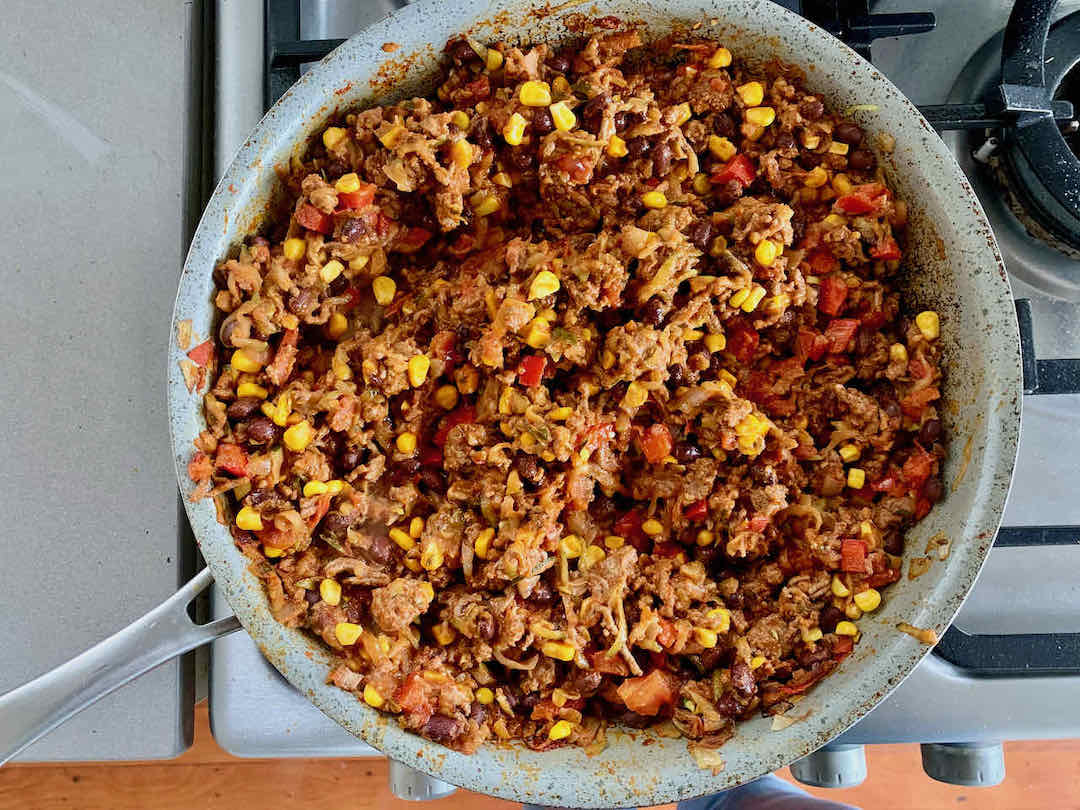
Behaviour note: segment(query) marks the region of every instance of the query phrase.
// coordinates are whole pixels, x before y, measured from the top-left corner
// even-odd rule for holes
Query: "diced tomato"
[[[901,259],[902,254],[897,242],[892,236],[885,236],[878,240],[870,250],[870,254],[873,258],[885,261]]]
[[[324,494],[318,497],[315,510],[308,518],[305,522],[309,530],[313,531],[326,514],[332,500],[332,496],[328,494]]]
[[[914,419],[918,419],[922,414],[928,404],[940,398],[940,391],[935,387],[930,386],[914,391],[900,401],[900,407],[904,414]]]
[[[825,332],[825,337],[829,344],[829,352],[834,354],[845,352],[860,325],[858,320],[842,318],[837,318],[830,321]]]
[[[659,463],[670,454],[673,446],[673,441],[671,433],[667,426],[663,424],[652,424],[641,433],[637,441],[647,461],[652,464]]]
[[[292,373],[297,354],[297,346],[299,335],[298,329],[287,329],[279,343],[274,358],[266,368],[266,373],[271,382],[277,385],[282,385]]]
[[[915,511],[914,515],[916,520],[920,520],[928,514],[932,507],[932,503],[926,498],[921,496],[916,499]]]
[[[901,575],[900,569],[886,566],[883,570],[872,575],[866,580],[867,587],[880,588],[893,583],[899,580]]]
[[[629,674],[629,669],[624,659],[619,655],[608,656],[606,651],[596,651],[590,655],[590,662],[593,669],[600,673],[619,676],[625,676]]]
[[[835,657],[844,656],[853,651],[854,643],[854,639],[850,636],[837,636],[832,645],[832,651]]]
[[[619,516],[615,521],[613,527],[614,534],[622,537],[636,549],[640,552],[644,551],[648,545],[646,536],[641,527],[644,520],[642,512],[636,509],[632,509]]]
[[[708,515],[708,506],[707,499],[701,499],[686,507],[683,514],[688,520],[695,521],[700,521],[705,519]]]
[[[888,492],[896,486],[897,480],[895,476],[891,474],[888,474],[869,485],[874,492]]]
[[[402,252],[414,252],[422,247],[432,236],[432,232],[424,228],[418,227],[410,227],[404,236],[398,246],[398,250]]]
[[[591,177],[593,168],[592,162],[583,156],[578,156],[571,153],[564,155],[555,161],[557,167],[568,175],[570,180],[576,184],[583,184],[588,182]]]
[[[188,464],[188,474],[192,481],[196,483],[207,480],[212,476],[214,467],[213,463],[207,455],[201,452],[196,452],[192,457]]]
[[[865,573],[866,567],[867,547],[864,541],[856,539],[843,539],[841,550],[841,570],[851,573]]]
[[[755,515],[748,520],[748,527],[750,531],[761,533],[766,529],[770,522],[770,517],[759,515]]]
[[[247,475],[248,453],[238,445],[230,443],[220,443],[217,449],[216,457],[216,466],[234,476],[242,477]]]
[[[668,647],[675,643],[678,637],[676,627],[672,621],[665,619],[659,619],[660,629],[657,633],[656,640],[661,646]]]
[[[887,317],[884,312],[880,311],[870,311],[864,314],[860,315],[860,322],[863,327],[872,332],[876,332],[885,324]]]
[[[728,349],[732,352],[738,361],[745,364],[751,361],[757,349],[759,341],[759,335],[757,331],[740,321],[732,325],[729,330],[727,345]]]
[[[373,184],[361,183],[361,187],[356,192],[338,192],[339,209],[346,209],[355,210],[365,208],[374,202],[376,188]]]
[[[671,558],[676,556],[680,553],[684,551],[683,547],[676,543],[668,541],[658,543],[654,544],[652,555],[658,557]]]
[[[397,690],[394,697],[399,706],[421,724],[426,723],[434,712],[434,700],[428,684],[419,673],[414,672],[409,675]]]
[[[203,367],[207,365],[213,353],[213,340],[207,340],[188,351],[187,356],[196,366]]]
[[[879,213],[884,203],[888,200],[891,193],[884,185],[877,183],[870,183],[855,187],[852,193],[839,197],[834,204],[835,209],[848,215],[863,215],[873,213]]]
[[[426,446],[421,452],[418,459],[422,466],[441,466],[444,459],[444,455],[442,449],[437,446]]]
[[[799,357],[807,358],[813,361],[818,361],[823,357],[829,346],[829,342],[826,337],[806,328],[800,328],[796,340],[796,352]]]
[[[910,358],[908,366],[908,370],[911,376],[917,379],[921,379],[931,374],[931,367],[920,351]]]
[[[539,385],[543,378],[543,374],[546,366],[546,357],[539,355],[527,355],[521,361],[517,370],[519,382],[527,387],[535,387]]]
[[[921,489],[924,482],[928,479],[932,472],[934,457],[915,442],[915,448],[902,467],[901,474],[905,483],[917,490]]]
[[[333,229],[333,218],[329,215],[325,214],[317,208],[309,203],[303,203],[296,212],[295,217],[297,221],[303,228],[325,234],[331,233]]]
[[[808,258],[808,262],[811,269],[814,274],[821,276],[834,272],[839,269],[839,261],[829,251],[822,249],[812,251]]]
[[[617,694],[630,710],[642,715],[651,716],[657,715],[662,709],[674,704],[679,688],[678,679],[672,674],[660,669],[655,669],[644,676],[626,679],[617,689]]]
[[[440,427],[433,438],[433,442],[437,447],[442,448],[446,443],[448,434],[453,427],[462,424],[467,424],[475,422],[476,417],[475,408],[471,405],[463,405],[448,414],[443,419]]]
[[[737,181],[744,186],[748,186],[756,179],[757,173],[753,161],[746,154],[738,153],[720,169],[712,174],[710,179],[713,183],[722,185],[733,180]]]
[[[294,542],[293,536],[289,532],[285,532],[272,525],[271,525],[255,533],[262,544],[274,548],[288,548],[292,546]]]
[[[825,276],[821,280],[818,301],[818,309],[825,314],[832,316],[838,316],[848,295],[848,288],[846,284],[836,273]]]

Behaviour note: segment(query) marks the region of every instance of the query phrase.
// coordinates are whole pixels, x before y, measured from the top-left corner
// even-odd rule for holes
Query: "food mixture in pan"
[[[798,71],[777,63],[750,68],[717,42],[669,40],[644,47],[636,31],[611,29],[558,49],[451,41],[438,90],[429,97],[342,114],[320,132],[305,158],[279,169],[292,204],[287,215],[216,268],[219,335],[189,353],[210,374],[203,431],[189,469],[197,498],[211,496],[265,586],[275,619],[318,635],[340,660],[329,680],[428,739],[468,752],[485,740],[521,740],[531,747],[603,746],[607,724],[671,725],[701,748],[721,745],[741,717],[784,711],[841,662],[859,641],[860,618],[876,610],[899,575],[904,534],[943,495],[938,315],[904,309],[898,290],[906,208],[884,182],[877,157],[888,149],[803,87]]]

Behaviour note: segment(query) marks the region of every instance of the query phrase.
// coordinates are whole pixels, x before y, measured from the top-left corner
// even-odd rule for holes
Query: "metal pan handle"
[[[79,712],[142,674],[175,657],[215,639],[241,629],[238,620],[232,616],[201,625],[191,622],[186,609],[189,602],[213,582],[210,569],[204,569],[159,606],[117,633],[95,645],[70,661],[0,697],[0,765],[5,763],[28,746]]]

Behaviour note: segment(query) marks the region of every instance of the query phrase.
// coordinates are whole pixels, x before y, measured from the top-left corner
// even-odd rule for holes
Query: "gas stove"
[[[889,698],[831,745],[792,766],[796,779],[822,786],[851,786],[866,776],[865,743],[922,742],[925,771],[932,777],[957,784],[994,784],[1004,778],[1003,740],[1080,736],[1080,679],[1080,501],[1073,490],[1080,479],[1080,207],[1080,165],[1068,150],[1080,151],[1067,101],[1080,102],[1080,2],[1027,1],[1005,35],[1013,4],[1007,0],[887,0],[873,5],[845,0],[784,0],[783,6],[799,11],[868,57],[941,128],[961,163],[991,220],[1010,273],[1023,342],[1025,376],[1024,427],[1012,491],[1003,524],[977,586],[937,648]],[[305,69],[342,40],[395,8],[392,0],[216,0],[213,172],[219,176],[252,126]],[[234,755],[255,757],[379,755],[329,720],[274,671],[246,635],[238,634],[214,643],[210,669],[210,711],[215,739]],[[401,768],[392,773],[393,788],[406,798],[435,797],[451,789]],[[1053,9],[1044,62],[1037,59],[1044,33],[1034,21],[1047,8]],[[214,593],[212,610],[227,615],[228,605]],[[1018,55],[1001,71],[1003,48]]]

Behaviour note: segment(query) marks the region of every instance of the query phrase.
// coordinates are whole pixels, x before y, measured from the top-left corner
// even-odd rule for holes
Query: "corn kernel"
[[[434,588],[430,582],[425,581],[421,583],[421,590],[425,597],[429,602],[434,599]]]
[[[478,535],[474,542],[474,550],[475,556],[481,559],[487,559],[490,551],[490,544],[494,537],[495,533],[494,528],[484,528]]]
[[[515,112],[511,116],[502,133],[505,140],[510,146],[516,146],[522,143],[527,122],[523,116]]]
[[[851,594],[850,589],[845,584],[839,575],[834,574],[832,578],[830,588],[833,595],[839,598],[845,598]]]
[[[586,570],[597,564],[606,557],[606,553],[602,547],[595,545],[590,545],[582,552],[579,566]]]
[[[715,537],[714,533],[708,530],[702,530],[697,533],[696,540],[696,544],[701,547],[706,547],[710,545],[714,542]]]
[[[867,613],[875,611],[881,605],[881,595],[875,588],[870,588],[854,595],[853,600],[860,610]]]
[[[369,256],[364,256],[358,256],[349,261],[349,268],[355,271],[360,271],[369,263]]]
[[[612,351],[605,349],[601,355],[601,365],[604,370],[608,370],[613,367],[616,359],[614,354]]]
[[[286,553],[286,549],[263,544],[263,552],[266,557],[271,559],[283,557]]]
[[[728,245],[726,237],[720,235],[713,239],[709,249],[710,256],[718,257],[722,256],[727,249]]]
[[[823,635],[821,628],[817,627],[808,629],[804,629],[801,634],[802,639],[806,644],[814,643],[822,639]]]
[[[906,348],[903,344],[895,343],[890,346],[889,352],[891,361],[898,363],[908,363],[908,353]]]
[[[528,300],[534,300],[546,297],[559,291],[561,287],[561,283],[559,279],[555,274],[548,270],[541,270],[534,278],[530,285],[529,291]]]
[[[287,448],[295,452],[300,452],[304,451],[314,438],[314,432],[310,423],[305,420],[302,420],[286,429],[283,436],[283,441]]]
[[[727,67],[731,65],[732,61],[732,53],[726,48],[720,47],[711,55],[707,63],[709,68],[716,69]]]
[[[851,194],[854,187],[847,175],[843,173],[838,173],[833,178],[831,184],[834,191],[841,195]]]
[[[569,559],[573,559],[581,556],[583,549],[583,544],[580,538],[575,535],[567,535],[562,538],[560,542],[560,548],[563,555]]]
[[[485,59],[485,67],[489,72],[493,72],[499,69],[504,64],[504,57],[502,53],[494,48],[488,48]]]
[[[523,432],[518,437],[522,449],[529,451],[536,447],[537,441],[531,433]]]
[[[858,633],[858,628],[852,621],[841,621],[837,623],[834,631],[837,635],[846,636],[856,636]]]
[[[418,560],[412,557],[404,559],[404,564],[411,572],[418,573],[424,569],[422,569]]]
[[[469,395],[477,391],[479,380],[479,373],[476,368],[470,365],[465,365],[455,376],[456,382],[459,392],[464,395]]]
[[[260,514],[252,508],[248,506],[244,506],[238,512],[236,516],[236,525],[240,528],[249,531],[259,531],[263,529],[263,525]]]
[[[646,388],[635,381],[629,384],[622,401],[623,406],[627,408],[638,408],[645,404],[648,397],[648,392]]]
[[[692,111],[688,102],[684,102],[676,106],[675,111],[675,117],[674,122],[676,126],[681,126],[691,119],[692,115]]]
[[[459,110],[455,110],[450,117],[451,122],[455,124],[459,129],[466,130],[470,125],[471,121],[470,117],[466,112]]]
[[[570,131],[575,125],[577,120],[575,114],[565,101],[560,101],[550,105],[549,109],[555,128],[559,131]]]
[[[327,488],[327,494],[335,496],[341,493],[345,486],[345,482],[339,479],[336,479],[326,482]]]
[[[453,385],[446,384],[440,387],[436,391],[434,397],[436,404],[445,410],[452,410],[457,404],[459,400],[459,393],[457,388]]]
[[[362,626],[349,622],[340,622],[335,625],[335,636],[342,646],[349,646],[355,643],[359,639],[363,632]]]
[[[763,304],[766,311],[771,314],[778,314],[786,310],[791,305],[791,299],[789,295],[785,293],[780,294],[764,299]]]
[[[650,191],[643,193],[641,199],[644,206],[651,209],[663,209],[667,204],[667,199],[664,193],[660,191]]]
[[[924,337],[928,340],[932,340],[937,339],[940,335],[940,320],[938,314],[934,311],[923,311],[917,315],[915,319],[916,325]]]
[[[733,373],[726,369],[721,369],[718,376],[719,376],[721,380],[727,383],[729,387],[734,388],[738,381]]]
[[[364,700],[367,704],[377,709],[382,707],[385,702],[383,698],[373,686],[367,683],[364,688],[363,694]]]
[[[729,632],[731,616],[730,611],[723,607],[718,607],[709,610],[706,614],[706,618],[711,619],[716,626],[716,632],[721,633]]]
[[[332,606],[338,605],[341,601],[342,591],[340,584],[335,580],[331,578],[325,578],[320,582],[319,589],[320,596],[323,601]]]
[[[663,525],[658,521],[654,519],[648,519],[642,523],[641,527],[645,534],[653,536],[660,535],[663,531]]]
[[[520,88],[519,93],[519,99],[523,105],[531,107],[541,107],[550,105],[552,100],[549,86],[546,82],[531,80],[523,83]]]
[[[460,168],[465,169],[471,164],[474,152],[472,145],[466,140],[462,139],[452,142],[450,149],[450,157],[453,163]]]
[[[347,136],[346,130],[340,127],[329,127],[322,133],[322,140],[325,146],[328,150],[332,150],[338,146]]]
[[[563,75],[558,75],[552,81],[552,88],[554,92],[560,95],[566,95],[570,89],[570,85],[567,79]]]
[[[283,247],[283,253],[286,259],[295,261],[301,259],[305,256],[307,250],[306,241],[301,238],[290,238],[285,240]]]
[[[327,334],[331,339],[336,340],[343,336],[348,328],[348,319],[344,314],[336,312],[331,315],[326,328]]]
[[[427,379],[430,367],[430,360],[426,355],[418,354],[410,358],[408,362],[408,376],[410,383],[413,387],[420,387]]]
[[[861,450],[856,444],[847,444],[842,446],[837,450],[842,460],[846,463],[850,463],[855,461],[861,456]]]
[[[730,296],[728,300],[729,305],[737,308],[742,306],[749,296],[751,291],[750,288],[742,288]]]
[[[488,216],[498,211],[501,206],[500,200],[497,196],[481,192],[479,192],[470,197],[470,203],[472,204],[475,215],[479,217],[483,217]]]
[[[346,193],[353,193],[360,190],[361,184],[358,175],[354,172],[350,172],[343,175],[335,182],[334,186],[336,191]]]
[[[573,660],[575,652],[575,648],[569,644],[555,641],[548,641],[541,645],[541,652],[545,655],[552,658],[566,662]]]
[[[237,396],[246,398],[253,397],[261,399],[265,399],[268,395],[267,389],[260,385],[253,383],[246,382],[238,384],[237,391]]]
[[[853,620],[853,621],[859,619],[862,615],[861,609],[852,601],[845,606],[844,612],[848,619]]]
[[[432,634],[439,645],[446,646],[453,642],[457,635],[456,630],[445,622],[441,622],[432,627]]]
[[[838,214],[829,214],[824,218],[824,223],[832,228],[848,225],[848,221],[846,217]]]
[[[513,184],[512,178],[505,172],[498,172],[492,176],[492,182],[505,188],[511,188]]]
[[[327,493],[328,488],[326,483],[321,481],[313,480],[306,483],[303,488],[303,493],[304,497],[313,497]]]
[[[708,150],[717,158],[725,162],[729,161],[734,157],[737,152],[737,148],[728,138],[714,135],[708,137]]]
[[[392,302],[396,292],[397,285],[393,278],[386,276],[378,276],[372,280],[372,288],[374,296],[378,304],[382,306],[387,306]]]
[[[495,697],[493,691],[487,687],[482,687],[477,689],[474,696],[481,705],[491,705],[494,701]]]
[[[747,107],[756,107],[760,105],[764,98],[764,87],[760,82],[752,81],[736,88],[738,94],[743,103]]]
[[[554,421],[564,421],[570,417],[573,413],[573,409],[568,406],[562,406],[554,409],[547,414],[548,419]]]
[[[717,633],[711,629],[696,627],[693,631],[695,640],[704,648],[712,648],[716,646],[718,638]]]
[[[400,434],[396,437],[395,444],[398,451],[405,455],[411,455],[416,452],[417,444],[417,438],[414,433],[407,431]]]
[[[617,135],[612,135],[606,150],[609,156],[617,158],[627,156],[628,150],[625,140]]]
[[[860,468],[853,467],[848,469],[847,478],[847,486],[853,489],[861,489],[865,484],[865,472]]]
[[[620,548],[626,543],[625,538],[617,535],[609,535],[604,538],[604,544],[608,549],[613,550]]]
[[[755,125],[763,127],[768,127],[775,121],[776,113],[774,108],[770,107],[753,107],[745,111],[745,117],[747,121]]]
[[[344,268],[343,264],[337,260],[331,260],[324,265],[319,271],[320,277],[324,283],[329,284],[335,280],[343,272]]]
[[[817,188],[825,185],[828,179],[828,175],[825,169],[821,166],[817,166],[808,172],[803,181],[804,186],[808,188]]]
[[[385,148],[391,149],[399,142],[402,136],[406,134],[407,130],[403,125],[396,123],[384,130],[381,134],[377,133],[378,138]]]
[[[694,191],[700,195],[708,194],[711,190],[712,187],[707,174],[700,172],[693,177],[692,186]]]
[[[749,663],[750,669],[757,669],[761,667],[766,661],[766,657],[758,655],[760,656],[755,656],[750,659]]]
[[[233,352],[230,362],[233,368],[240,372],[249,373],[255,373],[261,370],[262,365],[253,359],[241,349],[238,349]]]
[[[537,349],[543,349],[551,342],[551,330],[548,322],[538,317],[533,319],[527,327],[525,342],[531,347]]]
[[[753,313],[756,309],[763,299],[765,295],[765,291],[763,287],[758,286],[754,286],[751,290],[749,295],[740,308],[746,313]]]
[[[402,529],[394,527],[389,530],[389,538],[398,545],[402,550],[407,551],[411,550],[415,544],[414,540],[407,532]]]
[[[444,560],[444,555],[442,549],[436,545],[432,544],[422,548],[420,560],[421,566],[426,570],[433,571],[439,568],[442,564]]]
[[[816,133],[811,132],[808,130],[803,130],[800,137],[803,146],[809,150],[815,150],[820,144],[820,136]]]
[[[548,736],[550,740],[556,741],[569,737],[573,730],[573,724],[566,720],[559,720],[549,729]]]

